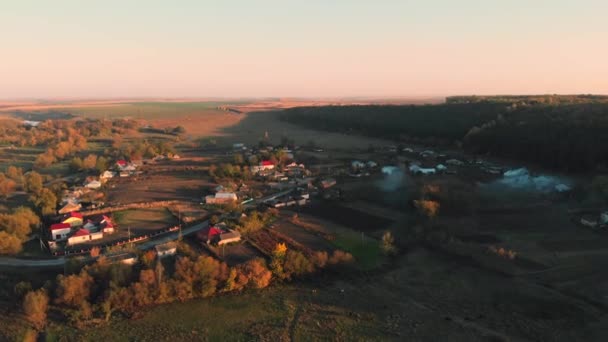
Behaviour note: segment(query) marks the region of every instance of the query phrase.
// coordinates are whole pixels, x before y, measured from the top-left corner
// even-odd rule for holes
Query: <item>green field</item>
[[[364,270],[369,270],[377,267],[386,261],[386,257],[383,254],[380,248],[379,241],[368,236],[362,236],[359,232],[351,231],[345,231],[336,235],[336,239],[332,241],[338,248],[348,252],[354,256],[358,267]]]
[[[243,101],[241,102],[237,101],[223,102],[206,101],[204,102],[139,102],[121,103],[109,105],[94,105],[78,107],[74,107],[58,108],[53,110],[80,116],[92,118],[102,118],[109,119],[125,117],[144,119],[149,119],[176,118],[191,115],[197,115],[218,112],[217,107],[220,106],[243,104],[248,102]]]

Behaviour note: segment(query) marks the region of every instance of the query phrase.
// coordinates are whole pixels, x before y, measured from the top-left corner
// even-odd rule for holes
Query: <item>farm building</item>
[[[332,178],[328,178],[321,181],[320,184],[323,189],[326,189],[331,187],[335,185],[336,185],[336,180]]]
[[[23,123],[24,126],[29,127],[36,127],[42,122],[40,121],[24,120]]]
[[[70,246],[95,240],[103,238],[103,233],[101,232],[92,233],[86,229],[83,228],[75,232],[72,236],[68,238],[67,244]]]
[[[116,173],[111,171],[110,171],[107,170],[100,174],[100,179],[103,180],[111,179],[111,178],[115,177]]]
[[[434,174],[436,173],[436,169],[434,168],[423,168],[418,165],[411,165],[409,168],[409,169],[412,174],[421,174],[425,175]]]
[[[66,223],[71,225],[71,227],[79,227],[83,225],[83,215],[77,212],[70,212],[64,216],[61,222],[62,223]]]
[[[219,239],[217,243],[219,245],[221,245],[240,241],[241,240],[241,236],[239,232],[235,230],[229,230],[219,234]]]
[[[120,263],[128,265],[134,265],[137,261],[137,255],[133,253],[119,253],[121,254],[106,255],[107,259],[112,263]]]
[[[268,160],[262,160],[258,166],[253,166],[251,167],[251,171],[255,173],[258,173],[265,170],[272,170],[275,168],[275,164],[272,161]]]
[[[172,242],[167,242],[169,243],[160,244],[155,246],[155,249],[159,258],[164,258],[162,257],[168,256],[175,255],[177,251],[177,247],[176,243]]]
[[[70,233],[71,231],[71,225],[67,223],[58,223],[50,226],[50,232],[51,240],[56,241],[64,241]]]
[[[235,193],[231,192],[218,192],[214,195],[209,195],[205,197],[205,203],[210,204],[226,204],[234,202],[237,200],[237,196]]]
[[[76,203],[72,201],[68,201],[68,203],[60,209],[59,208],[58,214],[66,214],[72,212],[79,211],[82,207],[82,205],[78,203]]]

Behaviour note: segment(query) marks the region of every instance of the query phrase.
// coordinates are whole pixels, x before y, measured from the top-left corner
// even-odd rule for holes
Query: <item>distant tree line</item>
[[[395,139],[405,142],[436,145],[445,144],[463,146],[467,151],[479,154],[487,154],[537,163],[545,167],[574,172],[584,172],[608,167],[608,98],[600,96],[581,96],[508,97],[486,98],[467,97],[449,98],[448,103],[436,105],[417,105],[397,106],[389,105],[304,107],[288,109],[282,112],[281,119],[291,123],[322,130],[361,134],[376,137]]]

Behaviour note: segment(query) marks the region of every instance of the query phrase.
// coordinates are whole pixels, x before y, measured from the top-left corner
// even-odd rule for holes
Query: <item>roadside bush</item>
[[[27,293],[24,299],[23,306],[24,313],[27,319],[36,329],[40,330],[46,324],[47,314],[49,303],[49,297],[44,289],[40,289],[36,291],[31,291]]]
[[[391,232],[390,231],[386,231],[383,235],[380,243],[382,251],[387,255],[393,255],[397,253],[397,248],[395,245],[395,241],[393,236]]]
[[[329,265],[346,264],[352,263],[354,261],[354,257],[350,253],[342,251],[343,250],[335,250],[330,258],[329,257],[328,263]]]
[[[309,274],[315,271],[314,265],[311,261],[307,259],[305,255],[299,251],[289,250],[285,256],[284,268],[285,274],[286,279],[291,279],[292,276],[299,277]]]
[[[86,272],[84,271],[79,274],[66,276],[62,275],[58,275],[57,280],[57,295],[56,302],[59,304],[63,304],[73,308],[79,308],[83,302],[88,300],[91,291],[91,287],[93,283],[93,278]]]
[[[260,258],[256,258],[248,261],[243,264],[236,266],[240,274],[237,278],[237,284],[241,284],[244,286],[248,286],[259,289],[267,287],[269,285],[272,278],[272,274],[266,266],[264,259]]]

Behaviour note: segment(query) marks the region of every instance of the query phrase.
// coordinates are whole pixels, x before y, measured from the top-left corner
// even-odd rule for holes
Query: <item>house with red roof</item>
[[[275,164],[273,161],[269,160],[262,160],[259,165],[251,167],[251,171],[254,173],[258,173],[265,170],[272,170],[275,168]]]
[[[58,224],[54,224],[49,227],[50,233],[50,237],[52,241],[63,241],[67,239],[67,237],[71,232],[71,225],[67,223],[56,223]]]

